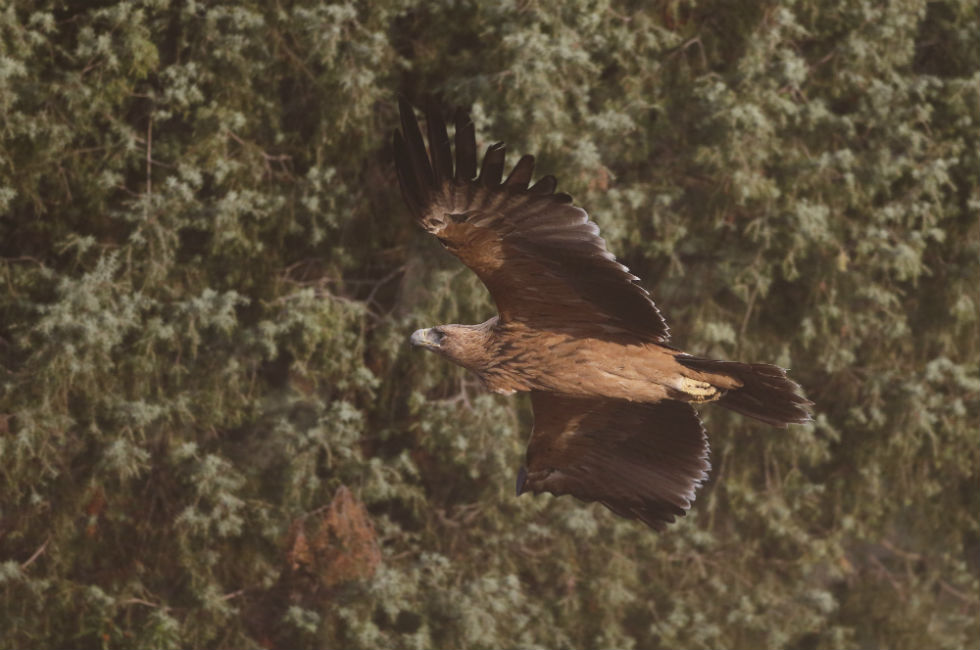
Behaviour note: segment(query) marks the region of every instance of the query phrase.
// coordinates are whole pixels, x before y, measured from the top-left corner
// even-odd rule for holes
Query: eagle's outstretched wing
[[[533,391],[534,428],[527,450],[526,469],[522,469],[518,479],[517,491],[550,492],[556,495],[569,494],[586,501],[598,501],[620,516],[638,519],[660,531],[677,516],[683,516],[694,500],[696,490],[709,475],[708,441],[698,415],[690,404],[670,400],[652,404],[601,398],[574,398],[556,394]]]
[[[538,328],[574,332],[579,335],[605,338],[629,335],[643,341],[663,343],[669,339],[669,329],[655,304],[633,275],[608,252],[598,230],[585,211],[572,205],[569,195],[555,193],[556,179],[547,175],[529,188],[534,162],[532,156],[523,156],[506,179],[502,181],[505,147],[500,143],[489,146],[478,175],[474,126],[462,110],[456,113],[455,167],[446,126],[438,110],[430,106],[426,116],[429,145],[428,155],[412,107],[401,101],[401,131],[394,134],[396,168],[404,198],[420,225],[439,239],[446,248],[476,272],[491,293],[503,321],[524,321]]]

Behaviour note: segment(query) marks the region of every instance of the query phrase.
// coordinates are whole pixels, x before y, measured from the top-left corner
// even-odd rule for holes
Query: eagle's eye
[[[433,342],[437,345],[441,345],[445,337],[445,332],[440,328],[436,327],[431,330]]]

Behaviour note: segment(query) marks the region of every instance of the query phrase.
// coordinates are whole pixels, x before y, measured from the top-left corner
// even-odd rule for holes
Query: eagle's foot
[[[677,382],[677,388],[690,398],[690,401],[700,403],[711,401],[720,397],[720,390],[710,384],[710,383],[686,377],[680,377]]]

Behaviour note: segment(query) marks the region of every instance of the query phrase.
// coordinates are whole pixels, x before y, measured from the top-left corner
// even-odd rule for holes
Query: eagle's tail
[[[718,404],[739,413],[779,427],[794,423],[802,423],[811,420],[810,407],[814,404],[798,393],[800,386],[788,378],[784,369],[774,365],[713,360],[681,354],[675,358],[679,363],[698,372],[724,375],[735,379],[742,384],[739,388],[727,390],[718,400]]]

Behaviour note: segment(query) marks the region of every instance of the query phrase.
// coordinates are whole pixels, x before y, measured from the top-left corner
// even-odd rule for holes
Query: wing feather
[[[502,143],[495,143],[489,147],[483,161],[480,174],[479,179],[487,188],[494,188],[500,185],[502,177],[505,157],[505,145]]]
[[[401,133],[396,131],[393,139],[396,167],[403,198],[413,215],[418,219],[422,218],[422,206],[427,203],[427,197],[424,196],[413,171],[413,162],[406,143]]]
[[[411,108],[405,101],[401,99],[400,104],[402,131],[408,159],[411,165],[409,169],[405,170],[407,176],[412,178],[423,199],[428,199],[429,190],[434,189],[435,181],[432,170],[419,127]]]
[[[551,175],[546,175],[538,180],[535,184],[530,187],[529,191],[533,193],[545,195],[552,194],[557,186],[557,181],[555,177]]]
[[[452,153],[445,123],[441,113],[434,104],[430,102],[427,108],[426,115],[427,133],[430,146],[435,185],[441,185],[453,179],[453,168]]]
[[[475,127],[465,111],[461,109],[456,111],[455,120],[456,181],[471,181],[476,175],[477,158],[475,136]]]
[[[520,158],[512,171],[504,182],[505,185],[513,189],[527,189],[529,183],[533,173],[534,161],[534,156],[525,154]]]
[[[505,147],[500,143],[489,146],[477,177],[475,129],[466,113],[458,110],[455,117],[455,177],[444,120],[431,105],[426,120],[430,151],[427,155],[415,114],[407,103],[401,102],[401,132],[394,135],[395,162],[403,195],[415,219],[480,276],[494,298],[502,321],[522,321],[543,329],[570,331],[583,336],[628,338],[663,343],[669,339],[669,329],[655,304],[636,278],[608,251],[596,225],[584,210],[571,204],[571,196],[555,193],[557,182],[553,176],[545,176],[528,188],[535,164],[532,156],[523,156],[503,183]]]
[[[535,423],[527,451],[527,466],[517,491],[550,492],[556,495],[570,494],[582,500],[599,502],[620,516],[639,519],[653,528],[662,529],[678,516],[683,516],[694,501],[697,488],[707,479],[709,468],[707,438],[696,412],[690,404],[668,400],[652,404],[597,398],[577,398],[536,391],[531,394]]]

